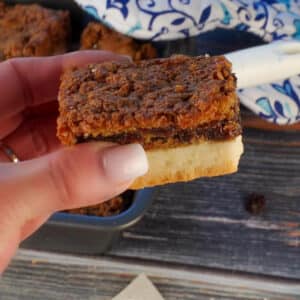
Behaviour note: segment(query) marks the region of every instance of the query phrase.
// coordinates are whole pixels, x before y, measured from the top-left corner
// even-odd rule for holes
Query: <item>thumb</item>
[[[12,248],[7,244],[12,240],[21,240],[24,235],[24,228],[27,231],[25,235],[32,233],[51,214],[56,211],[95,204],[109,199],[127,189],[135,178],[146,173],[148,169],[148,162],[143,148],[137,144],[118,146],[100,143],[89,143],[63,149],[40,158],[16,164],[0,164],[0,272],[1,270],[1,257],[9,257],[5,251]]]

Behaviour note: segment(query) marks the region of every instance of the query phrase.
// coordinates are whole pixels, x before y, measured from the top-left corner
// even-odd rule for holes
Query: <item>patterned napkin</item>
[[[217,28],[225,28],[254,33],[267,42],[285,39],[295,39],[300,40],[300,0],[177,0],[76,0],[83,8],[95,17],[109,26],[120,32],[131,36],[135,38],[156,41],[184,38]],[[238,91],[242,103],[265,120],[281,125],[294,123],[300,121],[300,69],[299,75],[272,83],[245,89]]]

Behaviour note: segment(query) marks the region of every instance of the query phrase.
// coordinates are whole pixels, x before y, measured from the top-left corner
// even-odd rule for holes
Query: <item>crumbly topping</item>
[[[139,129],[165,128],[172,127],[176,129],[191,129],[210,122],[234,119],[239,112],[237,109],[236,80],[231,71],[231,65],[224,56],[208,57],[191,57],[180,55],[165,59],[158,59],[129,63],[106,62],[106,63],[90,65],[86,67],[69,69],[63,76],[59,94],[60,114],[58,121],[58,135],[64,144],[75,144],[78,138],[85,135],[95,137],[99,135],[108,136],[128,132],[133,132]]]

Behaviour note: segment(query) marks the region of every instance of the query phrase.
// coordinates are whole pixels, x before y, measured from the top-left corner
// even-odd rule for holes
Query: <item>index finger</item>
[[[56,99],[58,91],[61,74],[67,67],[84,65],[90,63],[97,63],[109,60],[124,60],[128,61],[128,57],[117,55],[106,51],[102,51],[86,50],[63,55],[41,58],[19,58],[8,60],[0,64],[0,91],[1,95],[0,102],[0,119],[12,116],[28,107],[39,105]]]

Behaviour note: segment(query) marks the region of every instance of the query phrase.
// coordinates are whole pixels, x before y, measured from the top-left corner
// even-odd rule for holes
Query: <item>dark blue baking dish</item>
[[[23,242],[21,247],[26,248],[40,250],[88,254],[102,254],[109,250],[116,242],[123,230],[133,225],[139,221],[145,213],[152,202],[154,194],[154,189],[145,189],[134,192],[129,208],[116,216],[104,217],[78,215],[66,213],[56,213],[32,236]]]

